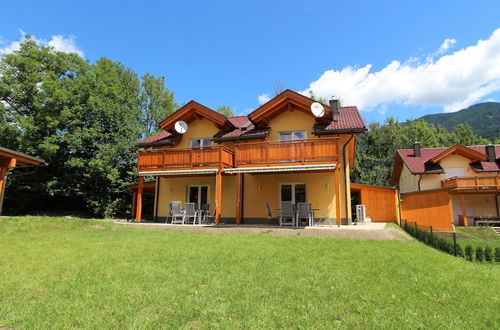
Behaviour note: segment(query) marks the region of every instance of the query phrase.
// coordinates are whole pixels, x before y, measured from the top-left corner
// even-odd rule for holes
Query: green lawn
[[[13,328],[219,328],[333,328],[500,328],[500,269],[498,265],[473,263],[447,255],[418,242],[374,241],[224,234],[220,235],[125,228],[108,222],[76,219],[21,217],[0,219],[0,327]]]

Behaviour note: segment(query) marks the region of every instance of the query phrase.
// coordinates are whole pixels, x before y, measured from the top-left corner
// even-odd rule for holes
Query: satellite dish
[[[315,102],[311,104],[311,110],[314,116],[317,117],[321,117],[324,115],[325,111],[323,105],[317,102]]]
[[[186,122],[181,120],[176,122],[174,127],[176,132],[180,134],[183,134],[187,132],[188,128],[188,126]]]

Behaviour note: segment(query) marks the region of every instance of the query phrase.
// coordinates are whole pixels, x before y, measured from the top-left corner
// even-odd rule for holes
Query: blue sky
[[[311,88],[316,95],[325,97],[336,96],[345,104],[358,105],[366,121],[380,121],[390,115],[402,120],[436,112],[451,111],[485,100],[500,101],[500,21],[500,1],[446,1],[215,1],[11,1],[3,4],[0,13],[0,51],[7,52],[21,36],[21,30],[62,50],[77,50],[92,63],[102,56],[121,62],[140,74],[149,73],[166,76],[167,87],[175,92],[177,102],[181,104],[193,99],[212,108],[225,104],[234,107],[238,114],[248,113],[272,95],[275,82],[280,81],[284,87],[305,93]]]

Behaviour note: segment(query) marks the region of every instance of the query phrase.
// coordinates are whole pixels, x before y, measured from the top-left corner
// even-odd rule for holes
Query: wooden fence
[[[410,222],[415,222],[419,225],[424,226],[431,226],[436,230],[452,230],[453,217],[452,213],[453,211],[451,198],[448,190],[434,190],[432,191],[428,191],[414,192],[401,194],[401,219]]]

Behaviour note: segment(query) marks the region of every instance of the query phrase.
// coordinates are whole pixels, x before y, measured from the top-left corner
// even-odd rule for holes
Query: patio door
[[[208,186],[204,185],[197,185],[195,186],[188,186],[188,195],[187,202],[190,203],[196,203],[197,209],[200,209],[202,204],[207,204],[208,202]]]
[[[280,185],[280,202],[286,201],[290,201],[294,204],[301,202],[307,202],[306,195],[306,184],[302,183],[285,183]]]

